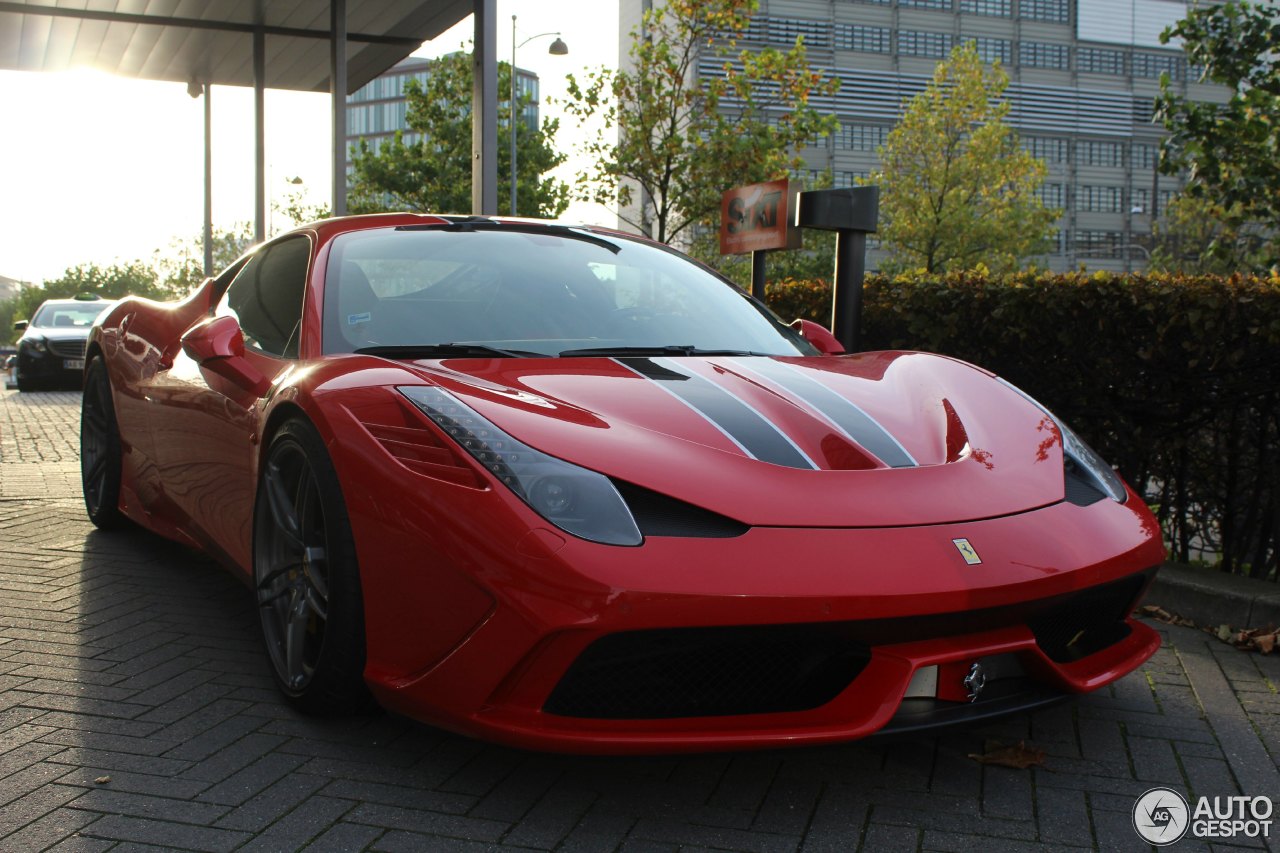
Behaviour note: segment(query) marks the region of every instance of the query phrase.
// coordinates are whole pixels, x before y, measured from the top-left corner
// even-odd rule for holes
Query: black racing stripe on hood
[[[681,370],[667,359],[634,358],[617,358],[617,362],[655,383],[679,399],[726,435],[748,455],[765,462],[793,468],[814,469],[818,467],[775,425],[754,409],[724,389],[702,376]]]
[[[853,441],[891,467],[898,468],[919,466],[917,462],[887,430],[859,407],[830,388],[788,364],[768,358],[730,359],[734,365],[764,377],[812,406]]]

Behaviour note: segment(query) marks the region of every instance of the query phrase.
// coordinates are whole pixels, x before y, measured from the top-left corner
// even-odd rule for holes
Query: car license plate
[[[84,359],[64,359],[63,363],[64,369],[73,370],[83,370],[85,365]]]

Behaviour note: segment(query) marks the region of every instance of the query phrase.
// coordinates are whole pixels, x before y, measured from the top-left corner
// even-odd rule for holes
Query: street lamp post
[[[552,35],[557,36],[547,51],[551,55],[563,56],[568,53],[567,45],[559,36],[560,32],[547,32],[532,36],[517,44],[516,24],[517,16],[512,14],[512,54],[510,70],[510,212],[512,216],[517,215],[517,89],[516,49],[535,39]]]

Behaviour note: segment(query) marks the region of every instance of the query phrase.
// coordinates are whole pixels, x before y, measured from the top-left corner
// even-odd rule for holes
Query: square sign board
[[[723,194],[721,209],[720,254],[736,254],[764,250],[796,248],[800,247],[800,229],[793,225],[797,186],[793,191],[790,180],[782,180],[750,185],[727,191]]]

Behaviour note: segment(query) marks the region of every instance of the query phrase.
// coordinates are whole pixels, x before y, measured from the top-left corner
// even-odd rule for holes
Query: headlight
[[[1000,378],[1001,382],[1037,407],[1055,423],[1061,433],[1065,458],[1073,462],[1081,474],[1094,486],[1117,502],[1124,503],[1127,499],[1127,491],[1122,480],[1105,460],[1042,404],[1020,389]]]
[[[31,337],[26,339],[22,342],[35,352],[39,353],[43,353],[47,352],[47,340],[42,337]]]
[[[632,546],[641,544],[643,538],[628,507],[610,480],[599,473],[574,465],[525,445],[504,432],[447,391],[436,387],[410,386],[397,388],[409,400],[497,478],[540,515],[558,527],[581,538],[606,544]]]

